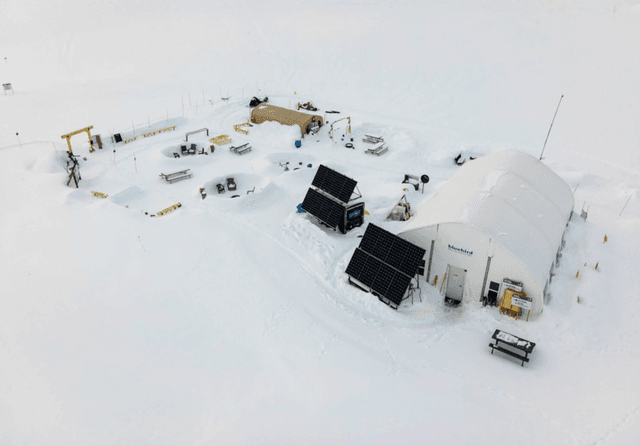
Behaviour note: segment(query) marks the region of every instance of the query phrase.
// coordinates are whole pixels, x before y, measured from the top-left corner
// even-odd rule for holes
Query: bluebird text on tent
[[[464,249],[460,248],[458,248],[450,244],[448,244],[448,249],[461,253],[471,256],[473,255],[473,253],[472,251],[468,251]]]

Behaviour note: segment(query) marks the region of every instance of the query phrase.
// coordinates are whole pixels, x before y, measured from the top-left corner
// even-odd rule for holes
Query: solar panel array
[[[401,303],[405,293],[426,251],[372,224],[369,224],[360,245],[355,251],[345,272],[351,277],[357,280],[377,293],[397,305]]]
[[[318,218],[329,226],[333,228],[337,227],[340,220],[344,216],[345,208],[343,205],[318,192],[310,187],[301,205],[302,209]]]
[[[425,250],[373,224],[369,224],[366,230],[360,245],[361,249],[411,277],[415,275],[421,260],[426,252]]]
[[[411,278],[360,249],[361,248],[357,248],[346,270],[347,274],[367,286],[380,295],[388,299],[395,304],[399,305],[409,285]]]
[[[314,186],[321,190],[326,192],[344,203],[348,203],[357,183],[356,181],[341,174],[321,164],[312,182],[312,186]]]

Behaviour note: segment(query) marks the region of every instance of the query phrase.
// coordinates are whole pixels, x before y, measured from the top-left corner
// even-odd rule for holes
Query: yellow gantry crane
[[[344,120],[348,120],[347,126],[347,130],[350,135],[351,133],[351,122],[350,117],[346,117],[332,123],[330,127],[329,135],[331,139],[335,142],[334,137],[334,125],[339,122]]]
[[[93,127],[94,126],[91,126],[84,128],[61,136],[62,139],[66,139],[68,146],[68,152],[72,154],[73,154],[71,145],[70,140],[71,137],[75,135],[86,131],[88,135],[90,147],[90,152],[94,152],[95,150],[93,146],[93,144],[90,131]]]

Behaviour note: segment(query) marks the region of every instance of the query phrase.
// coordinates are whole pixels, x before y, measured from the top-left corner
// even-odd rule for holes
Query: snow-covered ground
[[[639,306],[640,224],[640,8],[638,0],[512,2],[507,0],[442,2],[359,0],[324,2],[116,2],[55,3],[9,0],[3,5],[0,80],[15,89],[0,98],[0,445],[19,445],[408,444],[635,445],[640,437],[640,310]],[[571,221],[566,246],[544,313],[533,321],[516,321],[478,303],[446,308],[438,289],[422,283],[422,302],[404,303],[396,313],[373,297],[348,285],[344,271],[365,227],[341,235],[316,224],[309,216],[295,212],[321,163],[357,180],[372,222],[397,234],[405,224],[384,219],[403,192],[403,174],[430,175],[425,191],[406,191],[414,210],[457,170],[452,158],[459,153],[476,156],[507,148],[539,156],[560,95],[563,99],[543,159],[575,192],[576,210],[589,209],[588,219]],[[249,135],[233,132],[233,125],[248,120],[250,97],[267,94],[270,103],[287,107],[304,100],[351,117],[355,151],[331,142],[325,129],[295,149],[296,129],[269,122],[249,129]],[[213,154],[173,157],[188,132],[205,127],[254,149],[242,157],[219,145]],[[496,327],[538,343],[526,366],[487,348]],[[66,186],[66,134],[89,125],[106,141],[103,149],[90,154],[85,133],[70,139],[83,176],[78,189]],[[381,157],[364,155],[363,134],[383,135],[391,149]],[[187,168],[194,176],[170,185],[158,176]],[[238,191],[218,194],[214,186],[233,176]],[[139,136],[127,145],[109,143],[113,132]],[[178,128],[143,139],[139,134],[171,125]],[[199,132],[188,140],[206,149],[209,137]],[[164,216],[150,216],[178,202],[183,206]]]

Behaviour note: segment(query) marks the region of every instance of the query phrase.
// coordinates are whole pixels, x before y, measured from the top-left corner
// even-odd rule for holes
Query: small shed
[[[260,124],[266,121],[274,121],[284,125],[296,125],[300,127],[302,136],[309,133],[314,126],[322,127],[324,125],[322,116],[318,115],[309,114],[268,104],[263,103],[253,108],[251,115],[251,123]]]
[[[562,244],[564,233],[574,207],[573,193],[567,184],[549,168],[536,158],[528,154],[510,150],[491,153],[466,163],[423,205],[398,236],[427,250],[424,273],[425,279],[431,283],[439,276],[438,288],[443,289],[445,297],[460,301],[480,301],[492,290],[501,297],[508,282],[521,282],[523,290],[531,300],[531,314],[539,314],[543,308],[544,295],[550,279],[550,273]]]

